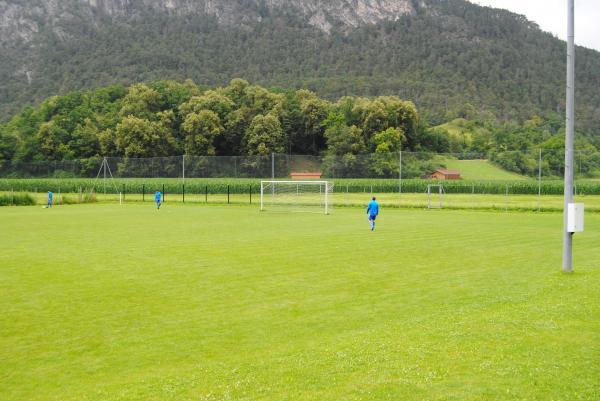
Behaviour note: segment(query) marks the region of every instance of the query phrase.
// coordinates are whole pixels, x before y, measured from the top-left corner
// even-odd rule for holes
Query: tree
[[[67,144],[69,137],[69,133],[54,122],[56,121],[50,121],[41,125],[37,135],[37,137],[41,145],[41,149],[44,156],[47,160],[61,160],[74,158],[74,152]]]
[[[305,90],[299,90],[296,95],[299,105],[304,131],[303,140],[307,140],[306,144],[310,143],[310,147],[304,149],[307,151],[309,150],[314,154],[318,152],[324,145],[323,128],[323,121],[327,118],[330,108],[329,103],[319,98],[312,92]]]
[[[86,118],[83,124],[78,125],[73,132],[69,145],[74,155],[78,158],[87,158],[97,156],[100,150],[100,142],[99,140],[100,134],[99,130],[95,124],[90,118]]]
[[[375,134],[372,140],[375,146],[375,151],[373,169],[376,174],[380,176],[384,176],[398,173],[399,169],[399,163],[398,154],[402,147],[402,142],[405,138],[404,134],[400,128],[389,128],[376,134]]]
[[[223,94],[216,91],[208,91],[200,96],[194,96],[180,106],[180,112],[184,118],[187,114],[200,112],[202,110],[208,110],[212,111],[218,115],[221,120],[225,119],[228,113],[233,109],[234,105],[233,101]]]
[[[133,116],[124,117],[121,123],[117,125],[115,136],[116,150],[125,157],[145,157],[168,156],[172,155],[176,145],[175,140],[171,132],[161,124],[143,119]]]
[[[285,150],[285,137],[279,121],[272,113],[265,115],[258,115],[254,117],[246,132],[245,141],[247,151],[249,155],[267,155],[273,152],[282,154]]]
[[[187,135],[185,138],[185,153],[191,155],[214,155],[215,151],[214,140],[224,131],[218,115],[214,112],[209,110],[203,110],[198,113],[191,113],[187,115],[182,126]]]
[[[122,103],[122,107],[119,114],[124,117],[133,116],[149,120],[153,120],[156,112],[160,111],[161,99],[160,95],[156,90],[152,89],[145,84],[135,84],[129,88],[129,90]]]

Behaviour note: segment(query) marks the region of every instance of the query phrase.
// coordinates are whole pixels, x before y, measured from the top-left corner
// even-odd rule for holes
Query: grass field
[[[38,207],[0,207],[0,400],[545,400],[591,400],[600,399],[600,215],[587,215],[586,232],[575,238],[575,274],[560,274],[561,214],[383,210],[376,231],[370,233],[363,209],[345,208],[330,216],[314,214],[258,213],[255,207],[231,206],[167,205],[158,212],[149,204],[67,206],[49,210]]]
[[[461,178],[468,180],[502,180],[506,181],[517,180],[525,180],[530,178],[502,169],[488,160],[468,160],[444,159],[444,163],[448,169],[461,171]]]
[[[564,197],[556,195],[517,195],[513,194],[503,195],[477,194],[444,194],[442,198],[442,207],[448,209],[481,210],[519,211],[561,211],[563,207]],[[253,194],[252,198],[247,194],[224,194],[186,194],[184,201],[188,203],[252,205],[257,209],[260,199],[259,194]],[[381,204],[386,207],[423,209],[428,207],[428,198],[426,193],[374,193]],[[334,192],[333,197],[334,210],[337,207],[348,207],[363,206],[371,197],[370,192],[356,193]],[[600,212],[600,195],[577,195],[574,201],[584,203],[587,212]],[[126,194],[122,199],[125,204],[145,202],[150,205],[153,201],[153,194]],[[79,194],[67,194],[55,195],[55,202],[72,203],[79,203]],[[101,203],[119,203],[119,195],[113,194],[98,194],[94,196]],[[183,203],[183,194],[167,194],[165,203]],[[41,205],[45,204],[48,196],[44,193],[28,193]],[[432,207],[438,207],[440,202],[439,195],[435,194],[430,198]],[[9,196],[9,192],[0,192],[0,196]],[[313,200],[317,205],[321,198],[317,196]]]

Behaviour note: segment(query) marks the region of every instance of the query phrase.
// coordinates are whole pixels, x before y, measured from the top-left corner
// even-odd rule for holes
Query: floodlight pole
[[[574,148],[574,119],[575,63],[574,22],[574,0],[568,0],[568,20],[567,57],[567,80],[566,119],[565,161],[564,192],[564,239],[562,269],[566,274],[572,272],[572,241],[573,233],[568,232],[568,204],[573,202],[573,183],[574,179],[573,162],[574,158],[573,154]]]

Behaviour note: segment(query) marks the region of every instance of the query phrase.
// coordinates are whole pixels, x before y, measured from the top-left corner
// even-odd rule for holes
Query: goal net
[[[333,211],[333,183],[326,181],[261,181],[261,192],[260,205],[261,211],[268,210],[294,211],[303,212],[315,212],[329,214]]]

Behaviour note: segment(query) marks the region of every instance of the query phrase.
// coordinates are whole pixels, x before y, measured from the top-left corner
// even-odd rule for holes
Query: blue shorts
[[[369,221],[375,221],[377,216],[378,215],[370,215],[369,217]]]

